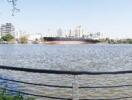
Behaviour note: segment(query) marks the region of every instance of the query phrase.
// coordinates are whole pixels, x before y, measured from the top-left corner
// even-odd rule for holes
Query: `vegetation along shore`
[[[37,39],[33,41],[29,41],[28,38],[29,37],[23,36],[18,39],[16,39],[13,35],[9,34],[6,35],[1,37],[0,38],[0,44],[26,44],[30,43],[35,44],[41,44],[39,43],[44,44],[48,42],[46,40],[45,42],[43,38]],[[104,39],[98,39],[98,43],[113,44],[132,44],[132,39],[131,38],[123,39],[114,39],[106,38]]]

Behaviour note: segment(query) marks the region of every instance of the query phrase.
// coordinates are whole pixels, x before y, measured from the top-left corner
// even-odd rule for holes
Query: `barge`
[[[78,38],[64,37],[43,37],[43,38],[45,42],[45,43],[52,44],[94,44],[99,42],[99,40],[92,39],[84,38]]]

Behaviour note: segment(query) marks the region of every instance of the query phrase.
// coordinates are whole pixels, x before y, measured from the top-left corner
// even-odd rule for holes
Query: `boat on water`
[[[99,40],[92,39],[86,38],[82,38],[68,37],[43,37],[43,38],[45,42],[45,43],[50,44],[94,44],[99,42]]]

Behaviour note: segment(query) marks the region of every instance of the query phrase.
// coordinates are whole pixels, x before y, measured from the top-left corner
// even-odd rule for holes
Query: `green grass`
[[[31,97],[25,97],[22,95],[18,93],[16,95],[12,95],[6,92],[6,90],[0,90],[0,100],[35,100],[35,98]]]

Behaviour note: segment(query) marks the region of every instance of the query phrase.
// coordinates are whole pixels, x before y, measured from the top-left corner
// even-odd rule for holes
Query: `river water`
[[[83,71],[117,71],[132,70],[132,45],[125,45],[121,44],[119,45],[97,44],[91,44],[69,45],[22,45],[18,44],[12,45],[3,44],[5,45],[0,45],[0,65],[4,65],[11,66],[41,69],[49,69],[62,70]],[[21,72],[8,71],[4,70],[0,70],[0,75],[3,77],[14,79],[31,82],[38,83],[52,84],[61,85],[72,86],[73,76],[61,75],[36,74]],[[92,86],[117,85],[132,84],[132,77],[131,73],[126,75],[115,75],[87,76],[85,75],[77,77],[80,79],[78,81],[80,86]],[[80,97],[83,98],[109,98],[131,96],[132,91],[132,87],[125,87],[125,89],[123,88],[107,89],[80,89]],[[71,97],[72,91],[71,89],[61,89],[42,87],[31,86],[22,84],[17,85],[16,83],[16,88],[20,88],[22,91],[26,91],[39,94],[46,95],[62,97]],[[13,87],[14,89],[13,83],[10,83],[9,87]],[[1,84],[3,85],[3,81]]]

